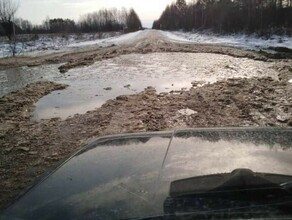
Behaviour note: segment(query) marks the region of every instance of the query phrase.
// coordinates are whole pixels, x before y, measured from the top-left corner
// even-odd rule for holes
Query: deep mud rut
[[[10,202],[15,195],[28,186],[42,174],[80,148],[85,143],[95,137],[111,134],[147,131],[171,130],[179,128],[194,127],[259,126],[270,126],[287,127],[292,126],[292,84],[287,81],[292,78],[292,64],[290,59],[275,61],[260,53],[227,47],[200,45],[182,45],[166,42],[155,35],[145,39],[139,40],[133,45],[116,46],[88,51],[80,51],[73,54],[56,54],[49,57],[34,58],[29,61],[25,58],[17,58],[10,60],[0,60],[0,65],[4,68],[12,64],[16,59],[19,65],[37,65],[49,62],[55,63],[68,62],[59,68],[63,72],[78,66],[89,65],[98,60],[111,58],[125,53],[177,52],[203,52],[225,54],[237,57],[242,57],[273,62],[278,74],[279,80],[268,78],[232,79],[209,84],[199,87],[194,83],[191,89],[158,94],[154,88],[149,87],[144,91],[134,95],[120,96],[113,100],[109,100],[100,108],[81,115],[76,115],[63,121],[58,118],[36,122],[30,121],[34,103],[43,96],[55,90],[63,89],[67,86],[49,82],[32,83],[25,88],[8,94],[0,99],[0,191],[1,197],[0,204],[2,208]]]

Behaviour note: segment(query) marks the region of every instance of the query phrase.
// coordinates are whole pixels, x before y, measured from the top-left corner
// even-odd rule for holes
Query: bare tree
[[[101,32],[120,31],[126,29],[129,15],[130,16],[128,11],[124,8],[120,9],[122,10],[117,10],[116,8],[112,8],[110,9],[100,9],[99,11],[87,14],[82,16],[78,22],[78,26],[79,26],[81,31],[88,32]]]
[[[14,19],[15,14],[19,6],[19,4],[18,4],[12,0],[0,0],[0,19],[1,23],[6,35],[10,41],[13,40],[15,34]]]
[[[139,17],[135,11],[134,9],[130,9],[127,19],[127,25],[128,31],[132,32],[137,31],[142,29],[142,25]]]
[[[248,33],[255,33],[268,36],[273,33],[285,33],[291,36],[292,30],[292,0],[194,0],[192,1],[179,0],[164,9],[159,19],[154,22],[153,27],[154,28],[166,30],[173,30],[182,29],[186,30],[199,29],[207,29],[212,28],[214,31],[231,33],[232,32],[240,32],[244,31]],[[187,8],[184,11],[183,8]]]

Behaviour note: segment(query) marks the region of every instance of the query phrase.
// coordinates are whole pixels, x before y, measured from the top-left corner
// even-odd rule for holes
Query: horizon
[[[162,12],[168,4],[171,4],[175,0],[150,0],[146,1],[128,0],[85,0],[82,1],[78,0],[19,0],[19,7],[17,12],[16,17],[28,20],[33,24],[38,25],[40,24],[48,17],[52,19],[55,18],[66,18],[74,20],[76,23],[82,15],[93,12],[97,11],[104,8],[115,8],[120,9],[123,7],[127,9],[133,8],[139,16],[143,26],[147,28],[151,28],[154,20],[158,19]]]

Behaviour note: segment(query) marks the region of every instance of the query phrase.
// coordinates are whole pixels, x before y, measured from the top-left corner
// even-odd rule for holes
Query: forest
[[[159,19],[154,21],[153,25],[153,29],[170,30],[182,30],[189,31],[194,30],[211,29],[214,31],[222,33],[234,33],[238,32],[249,33],[256,33],[260,35],[279,34],[283,34],[292,35],[292,0],[194,0],[188,3],[184,0],[177,0],[177,1],[166,7]]]
[[[0,35],[6,35],[10,40],[14,31],[16,35],[17,34],[34,34],[57,33],[78,33],[101,32],[122,31],[126,32],[130,32],[140,30],[142,26],[140,19],[134,9],[128,10],[124,8],[120,10],[114,8],[110,9],[101,9],[101,10],[83,15],[80,17],[79,21],[75,22],[74,20],[69,19],[57,18],[51,19],[48,17],[43,21],[41,25],[33,25],[30,21],[19,18],[17,18],[12,21],[12,16],[5,18],[4,13],[0,14]],[[1,13],[1,6],[0,11]]]

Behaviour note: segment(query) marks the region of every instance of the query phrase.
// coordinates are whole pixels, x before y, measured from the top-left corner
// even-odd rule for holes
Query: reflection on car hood
[[[256,172],[288,175],[292,175],[292,129],[230,129],[195,129],[153,133],[146,133],[112,136],[97,139],[77,153],[55,171],[46,177],[1,214],[9,219],[124,219],[163,215],[164,211],[164,202],[169,196],[170,186],[173,181],[199,176],[220,173],[229,173],[235,169],[240,168],[250,169]]]

